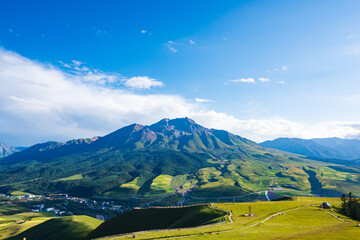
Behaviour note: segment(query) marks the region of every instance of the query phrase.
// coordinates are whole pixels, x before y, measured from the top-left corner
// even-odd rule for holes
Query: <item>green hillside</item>
[[[137,209],[124,213],[103,223],[89,235],[89,238],[94,238],[112,235],[146,230],[159,229],[166,229],[190,227],[225,221],[226,212],[222,210],[214,209],[206,205],[202,205],[198,206],[194,206],[178,208],[159,208]]]
[[[88,216],[69,216],[67,217],[53,218],[35,226],[13,237],[6,238],[10,240],[15,240],[22,239],[26,237],[26,239],[37,240],[51,239],[52,240],[61,240],[65,239],[70,240],[78,240],[85,239],[87,235],[102,223],[102,221],[92,218]]]

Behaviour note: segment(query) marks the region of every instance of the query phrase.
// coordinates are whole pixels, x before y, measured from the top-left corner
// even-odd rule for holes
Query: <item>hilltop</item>
[[[221,210],[212,208],[206,205],[200,205],[198,206],[193,206],[178,208],[159,208],[137,209],[124,213],[103,223],[90,234],[87,238],[95,238],[118,234],[129,233],[138,231],[160,229],[171,229],[188,227],[192,227],[225,221],[225,216],[228,212]]]

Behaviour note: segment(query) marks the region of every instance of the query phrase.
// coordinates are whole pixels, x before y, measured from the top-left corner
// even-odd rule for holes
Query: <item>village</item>
[[[1,197],[0,204],[16,204],[28,208],[33,212],[47,212],[53,215],[58,217],[62,216],[83,215],[88,215],[104,221],[121,213],[130,209],[128,205],[120,205],[119,202],[115,201],[98,200],[83,198],[69,196],[68,194],[60,193],[61,194],[56,194],[36,195],[28,194],[17,196],[13,196],[5,194],[0,194]]]

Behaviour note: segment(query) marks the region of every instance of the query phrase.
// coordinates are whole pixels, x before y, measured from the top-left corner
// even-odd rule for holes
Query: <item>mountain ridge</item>
[[[330,138],[316,138],[312,139],[290,138],[277,138],[277,139],[266,141],[258,144],[261,146],[280,150],[303,155],[310,157],[328,158],[337,159],[351,160],[355,159],[360,158],[360,140],[352,139]]]
[[[310,159],[299,155],[263,147],[250,140],[223,130],[210,129],[202,126],[187,117],[178,119],[163,119],[151,125],[131,124],[101,137],[77,139],[62,143],[50,142],[34,145],[23,151],[4,158],[0,165],[0,192],[7,193],[18,190],[37,194],[65,192],[73,196],[90,197],[99,196],[112,198],[123,197],[151,197],[177,193],[200,197],[237,196],[258,191],[264,191],[271,185],[278,185],[287,192],[309,194],[315,188],[318,195],[339,195],[342,190],[350,186],[354,192],[360,192],[360,169],[355,165],[348,166],[341,161],[333,161]],[[326,181],[321,187],[314,188],[308,173],[314,174],[321,181]],[[328,179],[327,171],[339,177]]]

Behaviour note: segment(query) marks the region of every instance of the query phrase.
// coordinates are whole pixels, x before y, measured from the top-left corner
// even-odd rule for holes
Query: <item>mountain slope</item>
[[[343,159],[347,159],[349,160],[356,159],[360,158],[360,140],[355,139],[351,139],[331,138],[313,138],[315,139],[311,139],[311,140],[320,144],[326,147],[332,148],[333,149],[343,154]]]
[[[2,142],[0,142],[0,158],[6,157],[17,152],[18,152],[20,151],[15,148]]]
[[[360,192],[360,171],[355,167],[341,166],[341,161],[331,162],[308,159],[297,155],[263,147],[249,140],[222,130],[208,129],[187,118],[164,119],[150,126],[135,124],[124,127],[103,137],[73,140],[64,143],[50,142],[35,145],[23,151],[4,158],[0,165],[0,192],[7,193],[18,190],[41,194],[52,192],[66,192],[73,196],[92,197],[97,196],[110,197],[157,197],[177,192],[199,197],[237,196],[256,191],[264,191],[271,185],[279,185],[288,192],[308,195],[314,188],[321,195],[339,195],[341,191]],[[315,172],[316,179],[321,183],[321,187],[312,188],[312,183],[317,184],[312,172]]]
[[[269,148],[272,148],[293,153],[294,153],[311,157],[328,158],[343,159],[346,157],[342,153],[337,150],[322,145],[312,140],[308,140],[297,138],[279,138],[271,141],[267,141],[260,143],[261,146]]]

